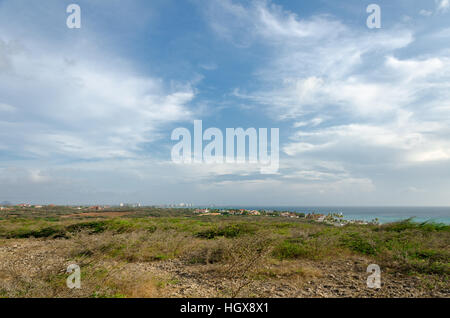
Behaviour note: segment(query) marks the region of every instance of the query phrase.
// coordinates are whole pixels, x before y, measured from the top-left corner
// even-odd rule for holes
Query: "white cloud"
[[[438,180],[433,192],[448,204],[448,175],[450,120],[449,54],[429,47],[419,56],[410,48],[417,43],[414,31],[401,26],[391,26],[378,32],[345,24],[341,19],[326,14],[308,17],[288,11],[268,1],[241,2],[224,0],[202,3],[211,26],[221,38],[259,57],[249,63],[254,76],[247,88],[237,87],[233,96],[242,98],[249,108],[266,110],[291,137],[284,142],[279,175],[261,176],[257,165],[177,165],[147,157],[148,151],[142,152],[143,145],[160,137],[161,129],[174,122],[190,120],[194,111],[191,105],[197,95],[195,87],[196,79],[181,83],[149,74],[145,65],[141,67],[113,53],[104,42],[115,37],[112,30],[98,22],[75,33],[66,33],[46,21],[32,22],[31,15],[13,20],[0,19],[0,149],[8,155],[16,168],[0,169],[0,193],[22,202],[28,195],[43,201],[44,197],[100,202],[144,200],[148,203],[170,202],[174,200],[218,203],[301,204],[364,202],[365,193],[374,198],[372,202],[380,203],[380,190],[392,195],[397,184],[426,188],[428,183]],[[124,10],[124,20],[114,15],[121,2],[115,1],[116,11],[102,11],[109,21],[116,20],[130,32],[145,23],[133,15],[140,9]],[[4,0],[0,16],[8,18],[28,4]],[[214,70],[218,66],[207,58],[204,64],[194,62],[204,70]],[[44,6],[40,16],[57,16],[56,12],[45,12],[52,6]],[[435,36],[447,37],[444,29]],[[15,156],[34,160],[17,161]],[[90,29],[105,33],[90,34]],[[436,179],[427,178],[434,171]],[[398,202],[397,198],[382,203]]]
[[[433,12],[428,10],[423,9],[421,10],[420,10],[419,14],[423,16],[429,17],[430,16],[434,13]]]
[[[199,65],[202,69],[209,71],[212,71],[217,70],[218,66],[216,63],[203,63]]]
[[[385,159],[392,160],[392,154],[397,152],[400,156],[395,159],[404,163],[411,162],[422,162],[449,159],[447,149],[450,149],[450,142],[444,138],[438,138],[432,134],[444,128],[431,123],[420,123],[419,127],[415,127],[412,123],[408,122],[405,124],[395,124],[382,126],[355,124],[337,126],[306,132],[297,132],[295,139],[299,139],[303,141],[294,141],[286,145],[283,149],[284,152],[291,156],[313,151],[320,155],[328,152],[333,153],[339,152],[340,149],[347,149],[351,145],[358,145],[362,151],[366,151],[371,148],[391,152],[390,157]],[[352,150],[356,153],[358,149]]]
[[[313,151],[326,148],[332,144],[330,143],[316,144],[304,142],[295,142],[293,143],[288,143],[284,148],[283,146],[283,151],[287,154],[291,156],[294,156],[301,153]]]
[[[437,12],[444,13],[446,13],[450,8],[450,0],[440,0],[438,1],[437,2]]]
[[[323,123],[325,120],[324,118],[316,117],[308,121],[306,121],[298,122],[294,123],[293,127],[298,128],[307,126],[311,126],[314,127],[319,125]]]
[[[409,82],[420,77],[424,77],[431,76],[436,73],[442,73],[441,70],[445,69],[450,67],[450,60],[445,57],[445,60],[437,57],[431,58],[424,60],[400,60],[394,57],[389,56],[386,61],[386,66],[396,71],[398,76],[399,74],[402,78],[402,80]]]
[[[8,104],[0,103],[0,112],[13,112],[17,109],[15,107]]]
[[[433,34],[434,37],[441,38],[449,38],[450,36],[450,28],[444,28]]]
[[[261,89],[236,88],[233,95],[264,106],[268,114],[284,123],[292,121],[295,132],[281,148],[293,161],[284,158],[280,161],[292,169],[293,173],[281,173],[286,179],[317,181],[317,189],[325,188],[324,179],[331,178],[338,180],[366,180],[367,188],[374,189],[374,179],[381,175],[393,173],[402,167],[432,165],[449,160],[450,110],[450,58],[444,51],[431,51],[426,55],[414,55],[411,49],[416,40],[413,30],[402,27],[392,27],[381,32],[370,32],[364,29],[350,28],[336,18],[324,15],[304,18],[266,1],[254,2],[247,7],[230,1],[221,1],[221,10],[208,10],[207,15],[219,35],[239,46],[265,46],[268,52],[265,60],[254,73]],[[346,173],[331,173],[325,169],[305,166],[304,158],[313,161],[336,161],[347,167]],[[327,119],[313,122],[310,118]],[[401,176],[406,180],[413,173]]]
[[[437,148],[433,149],[430,151],[425,151],[417,153],[411,155],[410,159],[415,162],[419,162],[440,161],[446,161],[450,159],[450,151],[448,151],[448,144],[444,144],[441,148]],[[443,147],[445,146],[446,148]]]
[[[20,43],[23,50],[3,50],[3,59],[7,61],[8,69],[0,73],[0,96],[8,96],[0,106],[0,111],[14,113],[8,124],[0,127],[0,134],[15,134],[15,141],[7,138],[2,140],[3,148],[8,148],[12,152],[20,152],[35,156],[63,155],[77,159],[101,158],[119,156],[132,156],[141,149],[139,144],[155,140],[159,128],[170,122],[187,120],[192,115],[188,105],[195,95],[195,90],[190,84],[175,83],[167,84],[161,79],[138,74],[128,62],[101,52],[90,52],[88,57],[81,51],[72,52],[66,51],[40,53],[38,49],[28,47],[26,43]],[[4,34],[0,31],[0,44],[4,47],[11,47],[15,42],[2,40]],[[15,108],[8,104],[13,103]]]

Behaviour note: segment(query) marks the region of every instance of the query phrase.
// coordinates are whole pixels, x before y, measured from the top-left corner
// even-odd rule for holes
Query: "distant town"
[[[253,216],[266,216],[302,219],[338,226],[342,226],[348,224],[378,224],[378,218],[369,222],[360,220],[345,220],[343,213],[338,212],[326,214],[316,213],[306,213],[299,211],[294,212],[290,211],[286,211],[259,209],[254,209],[218,208],[214,207],[204,208],[194,208],[193,204],[187,203],[172,204],[145,206],[139,203],[121,203],[117,205],[100,205],[78,206],[64,206],[64,208],[68,208],[76,210],[80,213],[97,211],[98,212],[105,211],[103,212],[128,209],[152,208],[175,209],[186,209],[198,216],[226,216],[230,215]],[[35,205],[27,203],[22,203],[14,205],[7,201],[0,202],[0,211],[9,211],[19,209],[30,209],[57,208],[58,206],[54,204],[42,205]]]
[[[315,213],[309,213],[286,211],[268,210],[260,209],[262,210],[252,209],[224,209],[204,208],[200,209],[196,208],[193,213],[203,216],[237,215],[260,216],[260,215],[269,216],[274,216],[290,218],[295,218],[299,219],[302,218],[308,220],[325,223],[337,226],[342,226],[346,224],[377,224],[379,220],[375,219],[370,222],[358,220],[345,220],[343,213],[331,213],[327,214]]]

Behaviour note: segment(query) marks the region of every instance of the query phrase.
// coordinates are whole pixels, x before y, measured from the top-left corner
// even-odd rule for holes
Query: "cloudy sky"
[[[76,0],[0,0],[0,201],[67,204],[136,202],[155,204],[187,202],[196,204],[289,205],[450,205],[450,0],[248,1],[229,0],[75,1],[81,8],[82,29],[68,29],[66,7]],[[262,175],[257,165],[192,164],[179,166],[171,161],[171,132],[178,127],[193,128],[194,119],[202,120],[204,128],[280,128],[280,168],[277,174]],[[382,29],[368,29],[366,8],[371,2],[381,6]]]

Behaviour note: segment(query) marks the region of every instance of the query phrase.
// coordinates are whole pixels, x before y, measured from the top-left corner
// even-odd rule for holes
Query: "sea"
[[[411,218],[416,222],[432,222],[450,224],[450,207],[359,207],[353,206],[351,207],[339,206],[258,206],[216,206],[213,208],[236,209],[247,209],[285,211],[301,213],[318,213],[322,214],[335,213],[342,213],[345,220],[354,220],[371,221],[378,217],[378,223],[387,223],[405,220]]]

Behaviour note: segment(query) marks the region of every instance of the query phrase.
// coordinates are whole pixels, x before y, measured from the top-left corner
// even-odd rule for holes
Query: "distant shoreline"
[[[410,219],[414,222],[420,223],[425,222],[442,223],[448,225],[450,224],[450,207],[403,207],[395,206],[391,207],[345,206],[259,206],[237,205],[228,205],[224,206],[214,205],[173,204],[165,205],[144,205],[138,203],[134,204],[106,205],[96,205],[92,206],[86,205],[68,205],[64,207],[80,208],[84,207],[95,210],[101,210],[115,208],[142,208],[146,207],[175,208],[194,209],[198,208],[219,209],[233,209],[237,210],[242,209],[250,210],[283,212],[326,215],[333,214],[342,214],[342,219],[346,221],[360,221],[370,223],[376,219],[376,223],[381,224],[397,222]],[[44,207],[57,208],[59,205],[36,205],[28,204],[21,204],[0,206],[0,210],[7,210],[14,207],[31,208],[42,208]]]
[[[335,206],[255,206],[233,205],[227,206],[195,206],[196,208],[235,209],[248,209],[282,211],[286,211],[298,213],[315,213],[319,214],[342,213],[345,220],[359,220],[369,222],[376,218],[380,224],[395,222],[410,219],[415,222],[430,222],[450,224],[450,207],[377,207]]]

